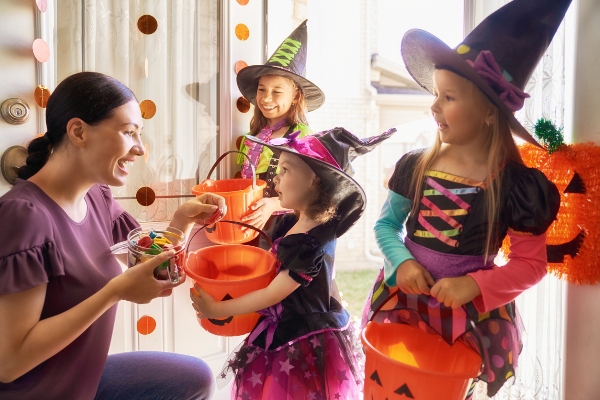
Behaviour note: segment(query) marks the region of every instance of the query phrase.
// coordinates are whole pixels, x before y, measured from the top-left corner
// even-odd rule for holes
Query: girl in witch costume
[[[560,200],[556,187],[538,170],[524,165],[511,133],[535,145],[539,145],[512,114],[521,108],[527,95],[523,88],[556,31],[569,5],[570,0],[514,0],[492,14],[473,30],[456,49],[451,49],[437,38],[423,30],[411,30],[403,37],[401,50],[407,69],[416,81],[436,97],[431,109],[438,126],[437,141],[431,149],[409,152],[399,160],[389,183],[389,193],[375,227],[376,240],[385,258],[385,263],[365,307],[363,321],[406,323],[440,335],[450,344],[458,340],[465,340],[481,353],[485,367],[479,379],[487,382],[488,396],[494,395],[510,377],[514,376],[521,347],[519,321],[514,302],[516,296],[542,279],[546,273],[546,230],[556,217]],[[502,267],[495,266],[493,261],[507,233],[511,243],[507,264]]]
[[[287,137],[293,132],[300,131],[300,138],[311,133],[307,123],[306,112],[314,110],[324,103],[324,94],[318,87],[304,77],[307,51],[307,21],[305,20],[281,44],[265,65],[250,66],[241,70],[237,76],[237,84],[244,97],[254,104],[254,115],[250,124],[250,131],[246,136],[240,137],[238,146],[239,150],[248,156],[240,155],[237,162],[241,165],[241,178],[252,178],[252,169],[250,164],[253,164],[260,179],[264,180],[267,184],[262,198],[250,206],[251,212],[241,221],[270,233],[275,225],[276,221],[289,211],[282,208],[275,191],[273,179],[277,172],[278,160],[270,149],[247,139],[252,136],[267,142],[271,138]],[[249,244],[266,246],[260,236]]]
[[[279,263],[276,277],[268,287],[231,300],[217,302],[198,286],[191,290],[193,305],[200,318],[217,318],[257,311],[262,315],[254,329],[227,362],[219,378],[221,385],[235,375],[232,399],[357,399],[362,388],[362,351],[347,312],[332,295],[332,277],[336,239],[346,232],[361,216],[365,208],[366,200],[364,191],[345,171],[351,171],[350,162],[358,155],[368,152],[392,134],[394,130],[364,140],[356,137],[343,128],[335,128],[326,132],[299,138],[299,133],[265,142],[255,138],[250,139],[269,148],[280,157],[280,172],[275,178],[275,187],[283,207],[294,209],[295,213],[286,214],[274,229],[272,251],[277,256]]]

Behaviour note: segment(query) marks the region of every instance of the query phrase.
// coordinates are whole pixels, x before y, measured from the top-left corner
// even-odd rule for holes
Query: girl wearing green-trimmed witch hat
[[[244,68],[237,74],[237,83],[242,95],[254,105],[254,114],[250,124],[250,132],[238,140],[238,149],[248,157],[240,155],[237,162],[241,167],[240,175],[244,178],[252,178],[252,170],[251,163],[255,167],[258,177],[268,183],[261,199],[250,206],[251,212],[241,221],[270,232],[277,222],[288,210],[282,209],[275,191],[273,179],[278,170],[278,160],[270,149],[247,139],[249,135],[265,141],[276,138],[285,137],[300,130],[299,138],[311,134],[305,113],[316,109],[322,105],[325,98],[323,92],[313,83],[305,78],[305,72],[307,52],[307,21],[305,20],[282,42],[264,65],[255,65]],[[260,236],[249,244],[262,245]]]

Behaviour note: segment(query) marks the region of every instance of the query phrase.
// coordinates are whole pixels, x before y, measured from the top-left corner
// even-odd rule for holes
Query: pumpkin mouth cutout
[[[547,257],[547,261],[550,263],[563,263],[566,255],[570,255],[574,259],[578,254],[580,248],[585,238],[585,233],[582,229],[579,234],[574,238],[568,242],[556,245],[548,244],[546,245]]]
[[[564,263],[566,255],[570,255],[572,259],[577,256],[585,238],[585,233],[583,229],[570,241],[555,245],[553,244],[547,244],[546,248],[547,252],[547,261],[550,263]],[[566,194],[587,194],[585,183],[581,177],[576,171],[573,176],[573,177],[563,192]]]

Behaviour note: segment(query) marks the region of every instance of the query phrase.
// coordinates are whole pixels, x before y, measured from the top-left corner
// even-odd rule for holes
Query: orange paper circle
[[[247,5],[249,2],[249,0],[237,0],[238,3],[243,6]]]
[[[150,15],[142,15],[138,20],[137,25],[139,30],[143,33],[148,35],[153,33],[157,30],[158,24],[157,20],[152,16]]]
[[[38,85],[35,90],[34,93],[34,98],[37,104],[42,108],[46,108],[47,102],[50,95],[51,94],[49,89],[43,85]]]
[[[150,334],[155,330],[156,326],[156,322],[154,318],[150,316],[145,315],[140,318],[137,322],[137,330],[139,334],[146,335]]]
[[[34,55],[38,61],[43,63],[48,61],[50,56],[50,51],[48,46],[46,42],[42,39],[37,38],[33,43],[32,48]]]
[[[142,114],[142,118],[146,119],[150,119],[155,116],[156,110],[156,106],[154,102],[150,100],[143,100],[140,104],[140,109]]]
[[[237,24],[235,28],[235,34],[238,39],[243,41],[248,39],[249,37],[249,28],[244,24]]]
[[[248,65],[245,61],[241,60],[235,63],[235,73],[237,74],[244,68],[248,66]]]
[[[239,97],[237,100],[236,105],[238,110],[242,113],[246,113],[249,111],[250,107],[250,102],[244,97]]]

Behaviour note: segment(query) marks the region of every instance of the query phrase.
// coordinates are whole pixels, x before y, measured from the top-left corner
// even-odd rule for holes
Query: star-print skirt
[[[249,343],[247,338],[229,358],[217,380],[218,386],[223,387],[230,379],[234,378],[231,398],[237,400],[279,399],[283,400],[302,399],[344,400],[360,398],[363,387],[364,354],[356,330],[351,325],[341,330],[329,329],[312,333],[270,351]]]
[[[369,320],[381,323],[405,323],[419,328],[425,332],[440,335],[447,343],[452,344],[457,340],[463,340],[483,356],[483,371],[477,379],[487,382],[487,393],[490,397],[497,393],[506,381],[514,376],[522,344],[520,336],[522,325],[513,302],[483,314],[478,313],[474,305],[470,303],[459,309],[453,309],[444,305],[431,296],[406,294],[395,288],[390,288],[384,281],[384,273],[382,269],[365,304],[362,321],[363,327]]]

